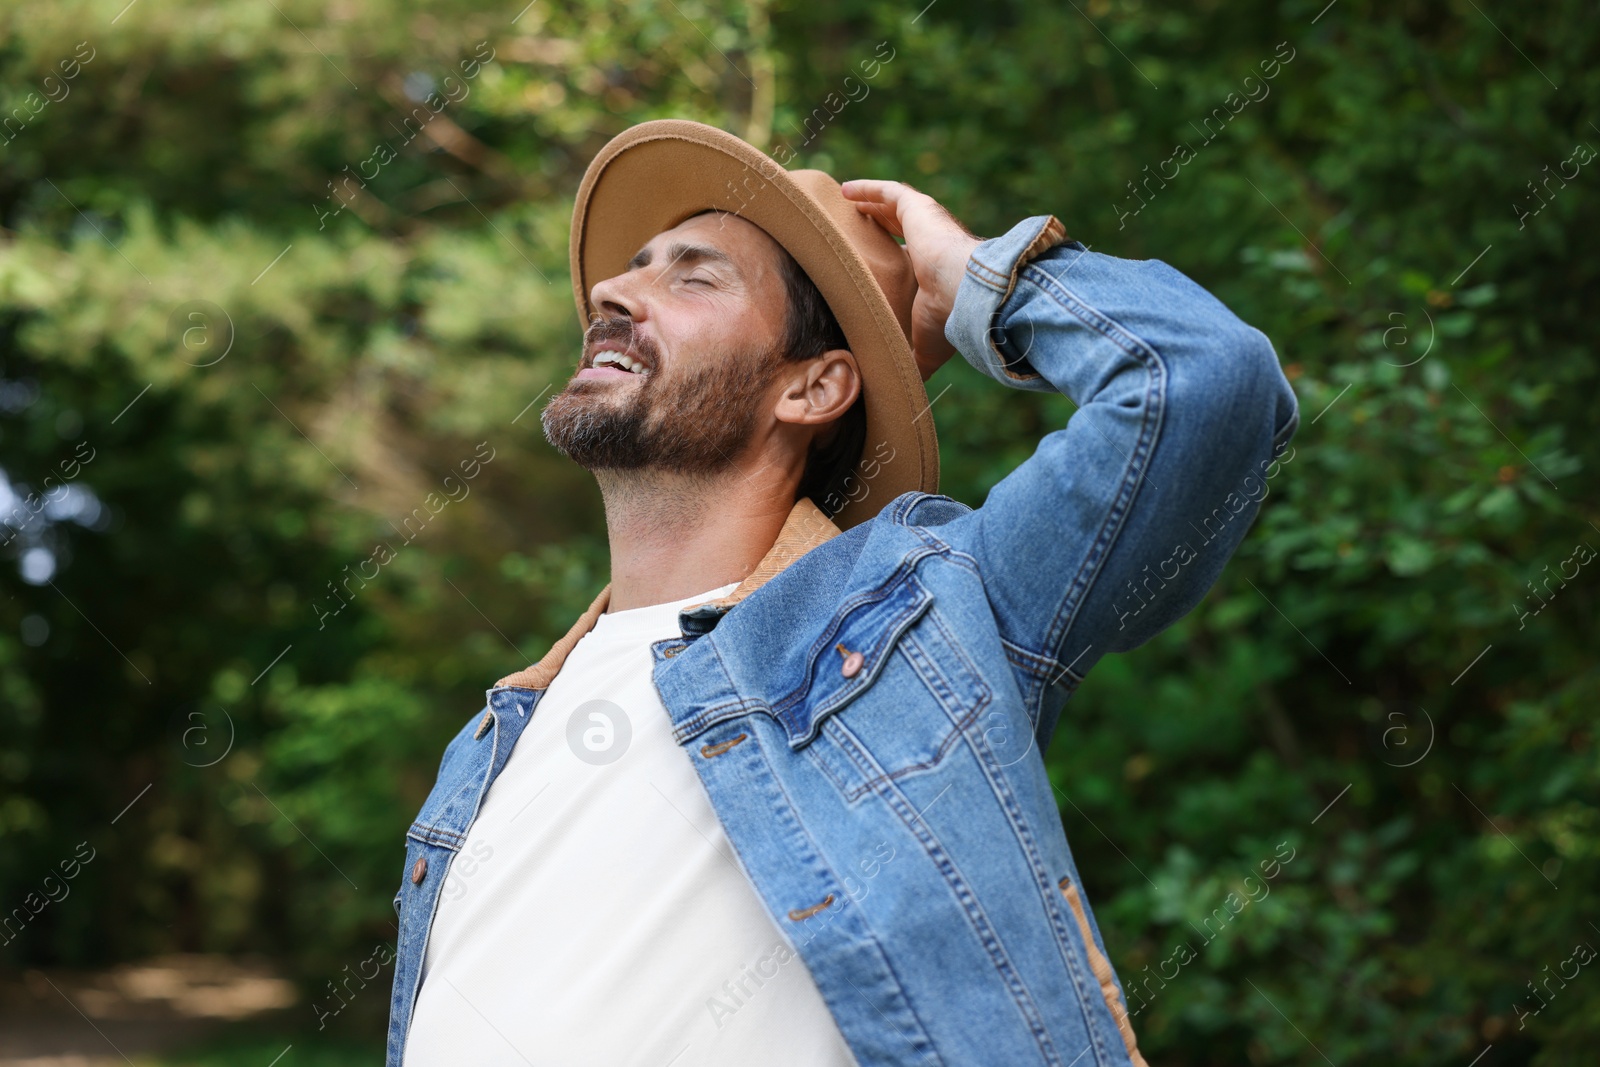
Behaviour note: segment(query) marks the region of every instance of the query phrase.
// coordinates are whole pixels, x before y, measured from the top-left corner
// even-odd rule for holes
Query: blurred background
[[[1103,662],[1069,706],[1047,759],[1085,876],[1152,1064],[1585,1064],[1600,1041],[1600,799],[1594,729],[1600,694],[1595,319],[1600,221],[1600,27],[1591,4],[1450,0],[1157,3],[1147,0],[833,2],[342,0],[12,0],[0,15],[0,1062],[11,1064],[380,1064],[404,831],[431,784],[442,749],[497,678],[538,658],[606,579],[602,516],[591,480],[544,444],[537,412],[578,356],[566,254],[572,196],[587,161],[615,133],[646,118],[697,118],[842,177],[899,177],[938,197],[981,235],[1048,211],[1097,251],[1172,263],[1271,336],[1302,403],[1302,425],[1240,554],[1199,609],[1144,650]],[[972,505],[1072,411],[1067,400],[1008,391],[954,362],[932,382],[946,492]],[[1282,860],[1265,898],[1243,899],[1243,877]]]

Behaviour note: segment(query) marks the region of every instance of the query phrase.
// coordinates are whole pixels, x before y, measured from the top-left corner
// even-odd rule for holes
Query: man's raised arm
[[[1051,215],[1029,218],[999,238],[978,242],[928,197],[898,183],[850,182],[845,194],[906,238],[920,285],[913,341],[926,376],[955,348],[979,371],[1016,388],[1060,391],[1080,407],[1064,427],[1045,436],[1032,456],[996,485],[980,509],[943,527],[940,534],[975,557],[1004,638],[1037,674],[1073,683],[1104,653],[1135,648],[1192,608],[1204,595],[1248,529],[1299,420],[1297,402],[1266,336],[1247,325],[1198,285],[1163,262],[1124,260],[1084,250]]]

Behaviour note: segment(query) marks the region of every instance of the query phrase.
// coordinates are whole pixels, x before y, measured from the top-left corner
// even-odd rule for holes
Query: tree
[[[27,913],[2,935],[10,963],[97,962],[174,948],[274,952],[316,987],[388,936],[403,835],[448,737],[480,706],[483,687],[540,655],[605,579],[601,518],[591,483],[543,444],[536,407],[569,373],[576,347],[565,246],[572,193],[588,159],[613,134],[646,117],[706,120],[842,176],[902,177],[938,197],[982,234],[1049,210],[1097,252],[1164,259],[1203,283],[1275,342],[1303,404],[1300,435],[1270,478],[1258,526],[1202,608],[1145,649],[1101,663],[1069,704],[1048,759],[1066,824],[1151,1062],[1466,1062],[1493,1043],[1495,1064],[1583,1062],[1600,1029],[1600,984],[1565,975],[1596,931],[1595,612],[1594,352],[1584,312],[1597,270],[1581,241],[1595,224],[1596,28],[1587,8],[1294,2],[1198,8],[1136,4],[649,4],[302,3],[29,4],[0,16],[0,460],[6,566],[0,586],[0,900]],[[972,504],[1072,410],[1066,400],[1007,391],[955,363],[933,383],[947,492]],[[82,843],[94,851],[62,900],[39,903]]]

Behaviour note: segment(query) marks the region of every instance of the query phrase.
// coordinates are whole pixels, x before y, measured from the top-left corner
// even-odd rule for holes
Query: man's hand
[[[924,382],[956,352],[943,333],[971,252],[980,242],[937,201],[903,183],[873,180],[854,180],[843,183],[843,194],[863,213],[873,217],[891,234],[905,239],[918,287],[912,310],[912,348]]]

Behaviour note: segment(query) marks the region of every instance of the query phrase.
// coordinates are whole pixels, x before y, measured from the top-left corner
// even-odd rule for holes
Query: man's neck
[[[676,601],[746,578],[771,548],[795,503],[783,485],[757,484],[739,472],[713,478],[691,478],[651,471],[596,471],[605,509],[611,560],[610,612]]]

